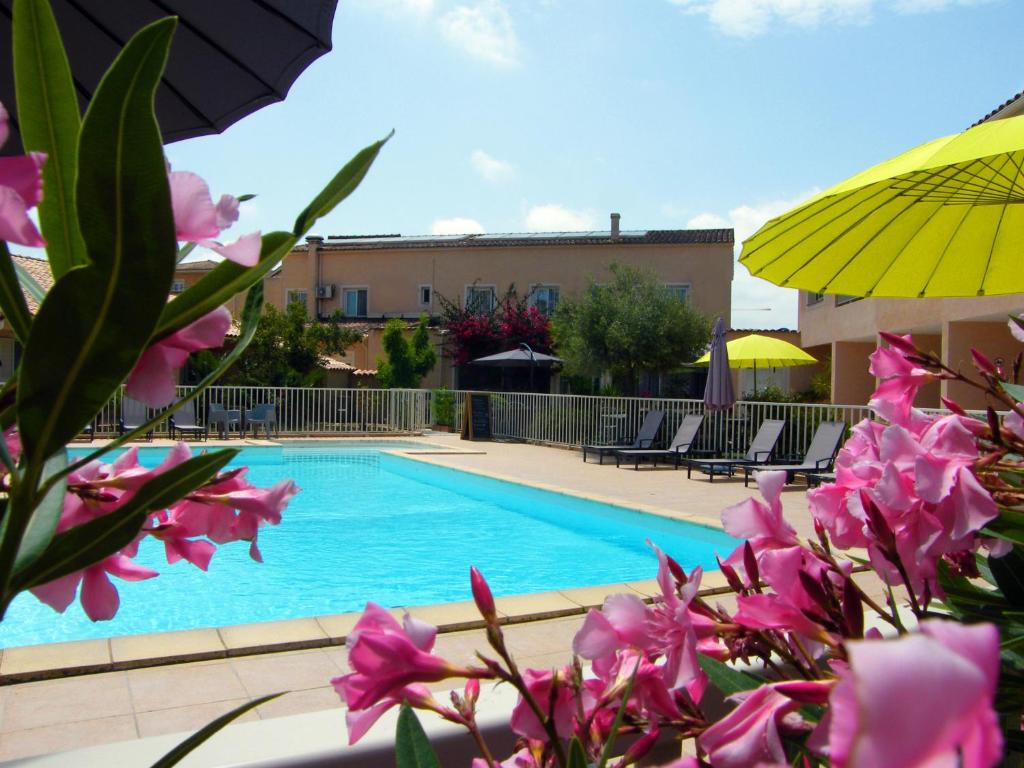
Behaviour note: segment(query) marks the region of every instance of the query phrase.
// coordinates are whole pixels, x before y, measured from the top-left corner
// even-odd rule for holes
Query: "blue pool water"
[[[650,538],[688,568],[714,566],[716,551],[724,556],[738,543],[720,531],[426,464],[378,450],[404,447],[398,442],[356,444],[349,440],[344,447],[328,444],[246,449],[236,463],[250,466],[249,477],[258,486],[268,486],[284,478],[293,478],[303,490],[290,504],[280,526],[261,529],[260,544],[265,563],[249,561],[245,541],[219,547],[207,574],[186,563],[167,566],[160,543],[146,539],[137,560],[162,572],[159,577],[139,583],[119,583],[121,610],[111,622],[91,623],[76,602],[61,616],[24,593],[13,602],[0,628],[0,647],[312,616],[360,610],[368,599],[390,607],[471,599],[467,569],[473,563],[485,574],[496,596],[653,578],[658,564],[644,540]],[[166,451],[145,447],[140,451],[142,464],[156,466]],[[623,472],[623,482],[644,483],[644,476]]]

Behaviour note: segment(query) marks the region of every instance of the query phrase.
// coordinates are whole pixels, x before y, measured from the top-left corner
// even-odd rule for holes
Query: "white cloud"
[[[575,211],[556,204],[533,206],[526,214],[525,223],[527,231],[545,232],[572,231],[586,231],[595,229],[595,220],[592,213],[584,211]]]
[[[441,34],[446,41],[475,57],[501,67],[513,67],[519,65],[519,44],[509,12],[501,0],[481,0],[474,5],[461,5],[444,14],[438,21]]]
[[[807,28],[814,28],[828,24],[866,24],[872,21],[875,7],[900,13],[920,13],[940,11],[956,6],[980,5],[990,0],[668,0],[688,13],[705,15],[713,25],[726,35],[749,38],[765,34],[774,25],[779,24]]]
[[[732,288],[732,326],[736,328],[771,328],[786,327],[795,329],[797,325],[797,290],[779,287],[762,279],[753,277],[746,268],[737,262],[734,268],[734,276]],[[775,200],[753,205],[742,205],[730,210],[726,216],[708,212],[690,218],[686,226],[694,229],[732,227],[735,231],[735,258],[739,257],[742,241],[753,234],[769,220],[793,208],[819,191],[814,189],[792,200]]]
[[[366,9],[384,13],[394,17],[405,17],[424,18],[428,17],[433,13],[435,5],[434,0],[356,0],[356,5]]]
[[[494,158],[481,149],[476,149],[471,153],[470,160],[477,173],[487,181],[496,182],[507,180],[515,175],[515,168],[511,163]]]
[[[462,217],[455,217],[446,219],[438,219],[433,222],[431,229],[431,233],[435,235],[464,234],[481,234],[485,233],[485,229],[479,222],[474,219]]]

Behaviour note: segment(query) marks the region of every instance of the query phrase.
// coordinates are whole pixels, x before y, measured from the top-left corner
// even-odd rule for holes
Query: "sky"
[[[332,52],[316,61],[295,83],[285,101],[247,117],[219,136],[188,140],[166,148],[173,168],[202,174],[215,195],[255,193],[232,232],[290,228],[296,214],[356,151],[396,130],[359,190],[316,226],[314,235],[558,231],[607,229],[609,212],[620,212],[624,229],[735,227],[737,246],[763,223],[849,175],[931,139],[962,130],[1023,88],[1022,0],[341,0],[335,17]],[[734,328],[797,327],[797,293],[752,277],[737,263],[733,288]]]

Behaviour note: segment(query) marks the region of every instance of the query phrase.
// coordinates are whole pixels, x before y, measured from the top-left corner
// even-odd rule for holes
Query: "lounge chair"
[[[241,410],[226,410],[221,403],[210,403],[207,416],[207,424],[209,428],[218,427],[221,439],[228,439],[231,427],[234,426],[242,435]]]
[[[197,423],[194,402],[190,401],[176,407],[169,417],[169,430],[171,440],[176,439],[176,434],[187,435],[192,435],[197,439],[208,439],[209,431],[208,426]]]
[[[676,470],[680,465],[681,459],[690,453],[693,444],[704,420],[703,414],[689,414],[684,417],[671,443],[667,449],[623,449],[615,451],[616,467],[620,467],[623,460],[634,460],[634,470],[638,470],[641,461],[650,460],[654,468],[661,458],[667,463],[673,463]]]
[[[806,471],[796,470],[793,472],[794,478],[801,475],[805,477],[808,487],[811,488],[817,487],[824,483],[830,483],[836,481],[836,475],[834,471]]]
[[[146,423],[150,417],[149,409],[145,404],[127,395],[123,395],[121,403],[121,411],[118,424],[120,436],[133,431]],[[152,440],[153,431],[146,432],[146,440]]]
[[[787,483],[792,483],[797,473],[814,472],[825,473],[831,471],[834,461],[846,432],[846,423],[837,421],[824,421],[819,424],[801,464],[771,465],[761,464],[744,466],[744,483],[748,486],[751,473],[761,470],[778,470],[787,472]]]
[[[584,463],[586,462],[588,453],[595,454],[599,457],[599,463],[603,464],[603,458],[625,448],[644,449],[652,448],[665,418],[665,412],[661,410],[653,410],[648,412],[635,439],[631,444],[607,445],[582,445]]]
[[[279,434],[277,427],[276,408],[274,404],[258,404],[252,409],[245,411],[245,420],[243,426],[243,436],[245,431],[251,427],[253,430],[253,437],[258,437],[258,431],[260,426],[264,427],[268,440],[271,436],[271,428]]]
[[[747,452],[742,458],[726,458],[686,459],[687,469],[687,477],[690,478],[693,469],[697,469],[709,476],[709,482],[713,482],[714,475],[723,475],[732,476],[738,467],[762,464],[772,461],[778,441],[785,426],[785,420],[774,420],[770,419],[762,422]]]

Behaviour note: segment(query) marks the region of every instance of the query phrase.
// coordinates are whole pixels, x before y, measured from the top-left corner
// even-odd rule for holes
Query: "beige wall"
[[[952,368],[975,380],[979,379],[970,352],[972,347],[980,350],[992,361],[997,363],[1001,357],[1004,366],[1009,367],[1022,348],[1021,344],[1013,338],[1005,322],[948,322],[944,327],[942,355],[945,362]],[[942,395],[969,409],[983,409],[988,405],[983,394],[978,390],[964,383],[945,380],[942,384]]]
[[[868,371],[868,357],[876,348],[875,342],[834,342],[832,346],[832,402],[840,404],[866,404],[876,386],[876,380]]]
[[[368,316],[399,315],[414,317],[424,311],[435,316],[441,312],[437,294],[462,304],[467,286],[493,285],[499,298],[512,283],[523,297],[533,284],[558,285],[561,298],[582,291],[592,277],[599,282],[610,280],[609,265],[617,261],[655,270],[667,284],[689,284],[693,305],[704,314],[729,317],[731,310],[732,244],[684,245],[630,245],[604,244],[583,246],[380,249],[360,251],[331,250],[329,245],[320,246],[319,283],[337,285],[334,298],[319,302],[319,314],[330,314],[342,307],[342,287],[366,287]],[[317,270],[305,246],[290,253],[279,272],[265,281],[267,301],[282,307],[287,290],[307,290],[312,314]],[[430,307],[418,303],[420,285],[431,285],[435,295]]]

